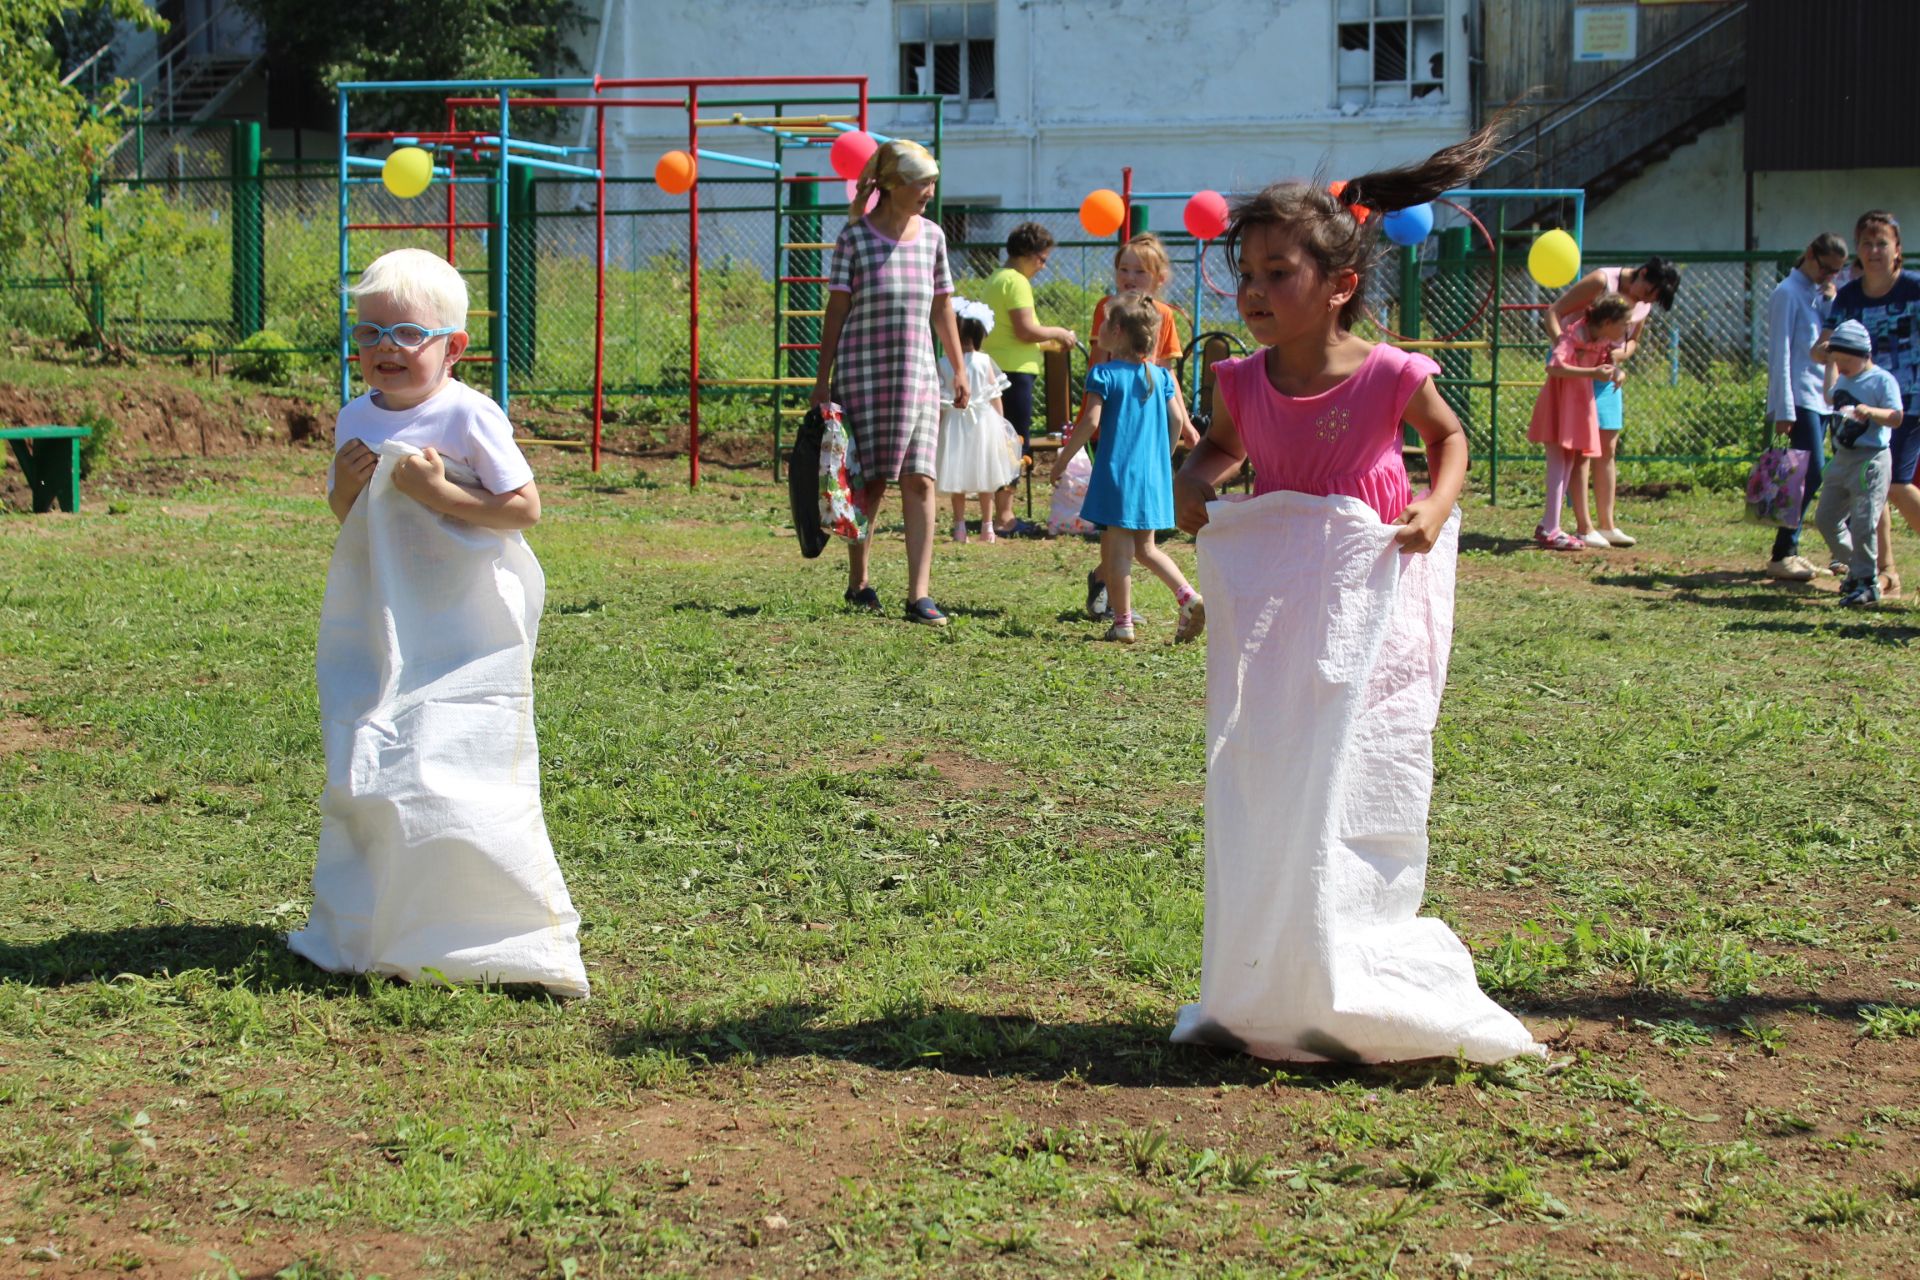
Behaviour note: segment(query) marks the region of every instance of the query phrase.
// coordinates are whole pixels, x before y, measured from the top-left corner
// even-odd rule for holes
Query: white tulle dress
[[[991,404],[1012,384],[988,356],[975,350],[965,355],[970,394],[968,407],[956,410],[952,407],[953,385],[952,370],[944,356],[939,363],[943,407],[941,416],[935,466],[937,491],[942,494],[974,494],[996,490],[1012,483],[1019,475],[1018,438],[1008,422]]]

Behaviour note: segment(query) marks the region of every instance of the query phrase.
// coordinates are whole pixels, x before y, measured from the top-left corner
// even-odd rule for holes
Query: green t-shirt
[[[1022,342],[1015,336],[1010,316],[1012,310],[1035,307],[1031,280],[1013,267],[1003,267],[987,279],[981,299],[993,309],[995,324],[981,349],[1006,373],[1039,374],[1043,368],[1041,348],[1036,344]]]

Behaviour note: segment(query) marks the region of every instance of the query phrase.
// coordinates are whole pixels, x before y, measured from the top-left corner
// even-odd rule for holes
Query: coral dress
[[[1556,377],[1549,375],[1541,388],[1532,415],[1527,437],[1530,442],[1545,445],[1551,444],[1587,456],[1601,455],[1601,428],[1593,389],[1594,381],[1583,377]],[[1585,319],[1575,319],[1565,327],[1549,358],[1549,366],[1593,367],[1609,361],[1612,343],[1590,340]]]
[[[1283,490],[1319,496],[1350,496],[1368,503],[1384,522],[1396,522],[1411,501],[1411,489],[1402,454],[1402,423],[1406,407],[1422,384],[1440,370],[1431,358],[1378,343],[1354,373],[1335,387],[1314,396],[1287,396],[1273,387],[1266,374],[1266,349],[1241,359],[1219,361],[1214,367],[1218,385],[1255,471],[1255,496]]]

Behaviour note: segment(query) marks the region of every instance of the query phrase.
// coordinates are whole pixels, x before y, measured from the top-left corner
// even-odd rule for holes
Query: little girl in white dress
[[[980,348],[995,323],[991,307],[959,297],[954,302],[972,396],[966,409],[952,408],[952,369],[943,356],[939,364],[943,404],[935,462],[937,492],[951,496],[954,542],[967,542],[966,506],[968,495],[977,495],[982,514],[982,541],[995,542],[991,510],[993,492],[1013,483],[1019,477],[1018,437],[1003,415],[1001,394],[1011,382]]]

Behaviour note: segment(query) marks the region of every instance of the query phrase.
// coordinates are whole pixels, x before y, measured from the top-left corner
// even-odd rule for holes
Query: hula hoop
[[[1225,298],[1232,298],[1236,296],[1236,291],[1222,289],[1213,282],[1207,269],[1206,260],[1207,251],[1211,245],[1211,240],[1202,242],[1197,265],[1202,281],[1206,286],[1216,297]]]
[[[1458,327],[1433,339],[1418,339],[1396,332],[1384,324],[1369,305],[1363,308],[1365,314],[1385,336],[1402,341],[1451,341],[1474,326],[1486,312],[1493,299],[1496,283],[1490,276],[1487,290],[1473,314]],[[1449,199],[1437,197],[1432,203],[1443,204],[1461,214],[1479,231],[1482,241],[1487,247],[1490,257],[1494,257],[1494,246],[1490,235],[1482,222],[1465,207]]]

